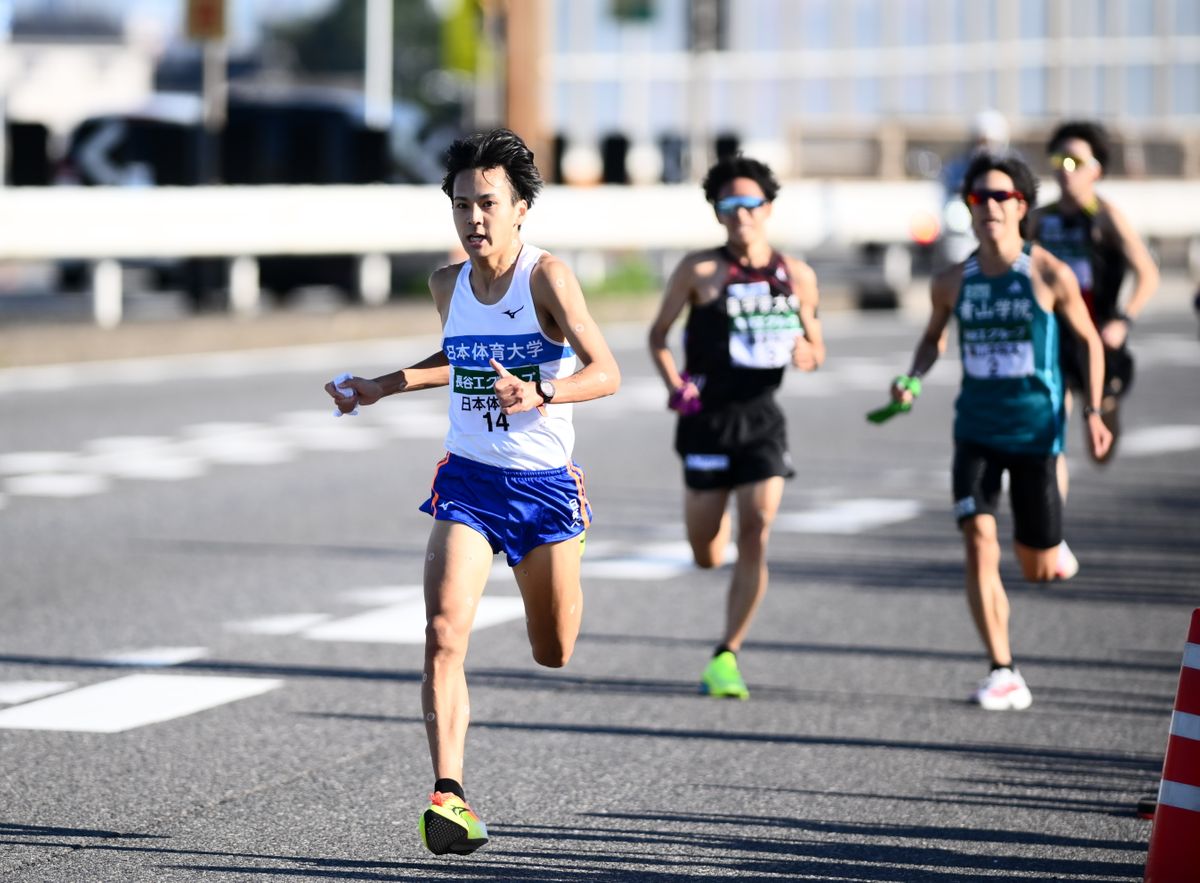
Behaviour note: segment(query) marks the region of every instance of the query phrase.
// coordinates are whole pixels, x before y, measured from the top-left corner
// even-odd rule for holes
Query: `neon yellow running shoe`
[[[487,829],[483,822],[464,800],[452,793],[434,792],[430,795],[431,804],[422,814],[419,821],[419,832],[423,843],[434,855],[443,855],[449,852],[462,855],[469,854],[488,842]]]
[[[729,651],[723,651],[712,658],[703,673],[701,683],[701,692],[711,696],[743,699],[748,699],[749,691],[739,671],[735,654]]]

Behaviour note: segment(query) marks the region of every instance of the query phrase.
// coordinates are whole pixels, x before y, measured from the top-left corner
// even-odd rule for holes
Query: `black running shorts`
[[[955,447],[952,474],[955,515],[959,524],[976,515],[996,515],[1003,472],[1008,471],[1015,540],[1023,545],[1035,549],[1051,549],[1062,541],[1062,502],[1057,483],[1055,456],[1025,455],[1002,452],[969,442],[957,441]]]
[[[1083,394],[1089,394],[1084,382],[1087,354],[1086,346],[1071,329],[1060,323],[1060,363],[1065,387]],[[1133,384],[1134,364],[1132,355],[1126,346],[1116,349],[1105,346],[1105,374],[1104,395],[1123,396]]]
[[[674,448],[683,461],[686,487],[695,490],[723,489],[758,482],[776,476],[791,477],[795,474],[787,447],[785,416],[771,395],[763,395],[747,402],[734,403],[718,409],[706,409],[696,414],[678,417]]]

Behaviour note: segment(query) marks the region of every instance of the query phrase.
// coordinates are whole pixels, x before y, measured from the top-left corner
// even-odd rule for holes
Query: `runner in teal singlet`
[[[1089,379],[1085,418],[1089,448],[1094,456],[1104,456],[1112,436],[1099,417],[1103,375],[1103,348],[1070,269],[1043,248],[1025,242],[1028,213],[1036,198],[1036,180],[1021,160],[984,155],[974,160],[965,177],[962,196],[970,208],[979,248],[967,261],[952,266],[935,277],[931,291],[932,315],[916,349],[908,377],[898,378],[890,391],[895,401],[912,402],[910,377],[920,378],[933,366],[943,349],[951,316],[957,317],[963,376],[954,425],[955,454],[952,471],[955,512],[964,540],[966,593],[971,614],[990,659],[991,670],[972,695],[972,701],[989,710],[1022,709],[1031,705],[1032,695],[1015,664],[1009,641],[1009,603],[1000,578],[1000,550],[995,517],[1004,471],[1009,473],[1015,552],[1026,580],[1045,581],[1056,578],[1062,537],[1061,500],[1055,476],[1055,459],[1063,444],[1063,389],[1058,356],[1059,320],[1063,320],[1087,346]]]

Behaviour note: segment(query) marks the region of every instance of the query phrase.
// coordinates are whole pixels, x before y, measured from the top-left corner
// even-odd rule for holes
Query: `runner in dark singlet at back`
[[[675,446],[684,463],[686,529],[697,565],[711,569],[722,562],[732,531],[727,505],[732,493],[738,512],[737,555],[727,596],[725,634],[701,677],[701,690],[708,695],[746,699],[749,695],[736,658],[767,587],[766,549],[771,525],[782,498],[784,480],[794,474],[788,451],[784,415],[773,398],[788,365],[812,372],[824,361],[825,353],[817,311],[818,297],[815,274],[805,263],[782,255],[771,247],[764,230],[779,186],[770,168],[752,158],[737,156],[718,161],[708,172],[703,189],[726,233],[726,245],[687,254],[673,274],[649,336],[651,355],[669,391],[669,407],[679,412]],[[685,307],[690,308],[685,331],[685,371],[681,373],[667,344],[668,332]]]
[[[1133,361],[1126,344],[1131,326],[1157,288],[1160,273],[1144,243],[1123,214],[1094,190],[1109,161],[1110,149],[1108,137],[1101,125],[1091,122],[1069,122],[1059,126],[1046,144],[1050,162],[1062,192],[1059,199],[1035,213],[1034,240],[1072,268],[1089,311],[1105,345],[1105,382],[1101,416],[1115,438],[1104,461],[1114,454],[1119,433],[1118,410],[1120,398],[1128,391],[1133,379]],[[1080,343],[1074,333],[1062,335],[1062,365],[1067,388],[1077,392],[1083,389]],[[1118,301],[1128,270],[1133,270],[1135,285],[1124,310]],[[1066,462],[1060,462],[1060,483],[1066,493]]]

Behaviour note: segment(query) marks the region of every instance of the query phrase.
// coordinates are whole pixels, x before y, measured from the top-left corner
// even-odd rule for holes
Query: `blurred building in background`
[[[644,180],[695,177],[719,151],[737,146],[771,161],[785,176],[937,177],[939,162],[963,146],[971,119],[983,108],[996,108],[1008,119],[1014,145],[1028,156],[1040,156],[1044,136],[1064,117],[1103,120],[1117,136],[1115,174],[1200,176],[1200,4],[1195,0],[548,0],[550,19],[542,99],[566,179]]]

